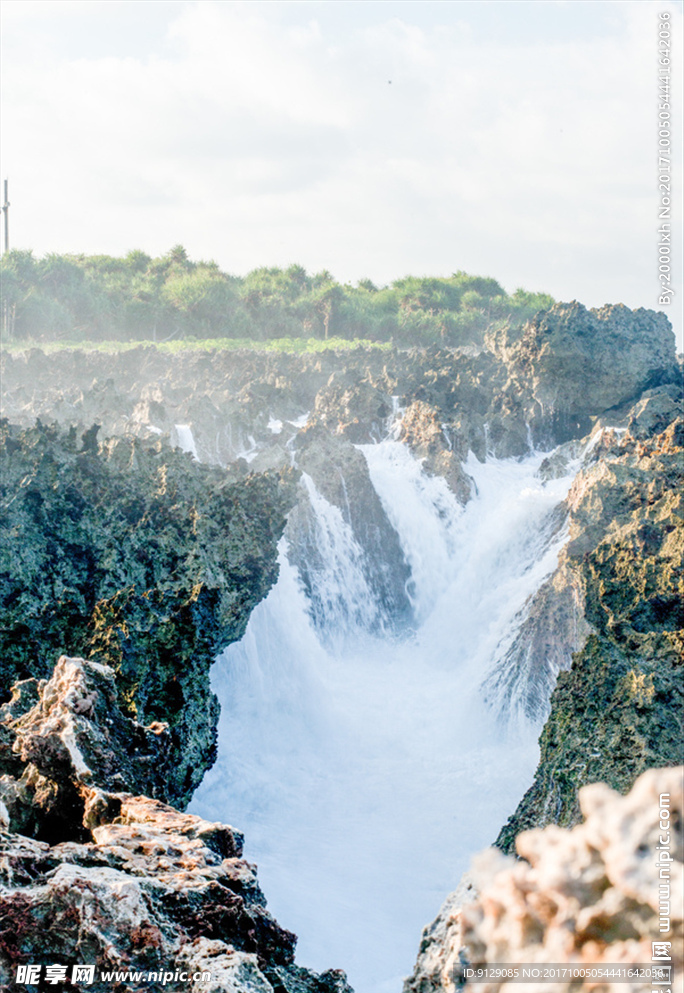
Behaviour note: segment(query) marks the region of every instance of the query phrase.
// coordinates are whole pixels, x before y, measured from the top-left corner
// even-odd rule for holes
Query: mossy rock
[[[294,501],[294,475],[290,472],[246,475],[196,464],[189,456],[161,442],[115,439],[98,444],[96,428],[82,435],[53,426],[22,430],[0,423],[0,448],[2,521],[0,571],[1,648],[0,695],[8,700],[13,682],[31,677],[47,678],[58,654],[77,654],[109,664],[117,673],[120,697],[128,713],[143,723],[168,721],[176,760],[168,786],[168,802],[185,805],[214,757],[218,703],[208,686],[208,671],[217,653],[242,636],[253,608],[268,592],[277,579],[277,544],[285,525],[285,515]]]
[[[583,650],[576,655],[571,670],[560,674],[552,700],[552,711],[540,738],[542,757],[533,784],[497,839],[497,845],[508,852],[514,851],[515,838],[520,831],[553,823],[568,827],[581,822],[578,790],[590,782],[604,782],[623,794],[628,792],[638,775],[650,768],[677,765],[682,761],[684,682],[682,678],[682,643],[667,635],[660,635],[645,642],[641,650],[622,650],[609,638],[592,635]]]
[[[639,774],[649,768],[683,763],[684,666],[684,456],[682,445],[682,418],[647,439],[630,436],[604,462],[576,479],[567,558],[584,593],[584,615],[594,630],[583,649],[575,654],[570,671],[560,673],[551,701],[551,713],[540,738],[541,756],[534,782],[496,841],[506,851],[514,851],[515,836],[522,830],[554,823],[569,827],[580,820],[578,790],[587,783],[604,782],[626,794]]]

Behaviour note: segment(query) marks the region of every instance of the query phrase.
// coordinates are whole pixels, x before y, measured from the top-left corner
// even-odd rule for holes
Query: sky
[[[669,12],[673,43],[673,121],[682,113],[682,0],[439,0],[250,0],[3,0],[0,175],[9,181],[11,247],[47,252],[123,254],[136,247],[157,256],[180,242],[194,259],[212,259],[237,276],[259,266],[303,265],[311,272],[327,269],[343,282],[369,278],[382,285],[406,275],[448,275],[458,270],[495,277],[510,293],[520,286],[591,306],[613,303],[664,310],[682,335],[681,197],[677,192],[671,241],[676,297],[669,308],[658,304],[658,16]],[[674,187],[681,190],[681,125],[673,127]]]

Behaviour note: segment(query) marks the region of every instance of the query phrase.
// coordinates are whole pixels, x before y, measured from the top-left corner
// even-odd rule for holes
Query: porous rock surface
[[[202,465],[160,440],[145,441],[135,438],[97,440],[97,425],[84,433],[41,424],[22,430],[3,421],[0,425],[0,615],[2,621],[0,699],[7,699],[14,681],[48,676],[59,652],[74,652],[106,662],[116,671],[122,703],[128,714],[147,724],[160,720],[169,724],[166,800],[185,805],[214,757],[218,703],[208,687],[208,671],[219,651],[242,636],[252,610],[277,579],[277,543],[286,525],[285,514],[295,499],[295,478],[291,471],[247,475],[247,466],[222,469]]]
[[[221,993],[351,993],[343,973],[333,970],[320,976],[294,965],[295,936],[280,926],[267,911],[254,866],[242,859],[243,837],[231,827],[183,813],[136,790],[158,785],[169,765],[163,758],[168,732],[162,727],[145,728],[120,712],[113,670],[91,660],[61,657],[50,680],[18,685],[11,703],[0,712],[0,792],[5,801],[0,826],[0,989],[14,990],[18,965],[66,965],[95,964],[95,983],[67,983],[68,990],[200,990]],[[102,970],[158,972],[160,981],[121,979],[118,983],[102,979]],[[167,972],[210,973],[211,982],[163,984],[161,975]]]
[[[665,314],[642,309],[631,311],[622,304],[589,310],[574,300],[571,304],[557,304],[526,323],[520,334],[503,331],[494,345],[506,363],[509,377],[503,392],[509,398],[516,398],[537,445],[559,444],[588,433],[592,426],[592,417],[635,398],[644,391],[678,379],[670,324]]]
[[[633,426],[621,432],[606,430],[597,432],[591,463],[575,477],[567,501],[570,514],[569,540],[563,550],[556,576],[576,600],[588,635],[558,677],[540,741],[541,757],[533,783],[496,842],[510,852],[520,830],[552,823],[568,826],[579,821],[578,789],[599,780],[624,793],[644,769],[682,762],[684,695],[682,668],[684,660],[684,420],[679,403],[672,406],[674,418],[664,431],[643,438],[632,433],[642,401],[625,418]]]
[[[159,723],[146,727],[123,714],[119,708],[113,669],[94,661],[85,662],[62,656],[49,681],[32,679],[21,681],[14,686],[11,701],[0,708],[0,796],[14,830],[33,837],[54,840],[87,836],[84,825],[85,805],[80,784],[97,789],[126,789],[156,797],[164,796],[172,762],[168,726]]]
[[[474,491],[474,482],[464,469],[461,462],[468,456],[468,447],[461,433],[456,433],[453,439],[446,424],[440,423],[438,411],[423,401],[418,400],[409,405],[402,417],[399,435],[399,439],[405,443],[422,462],[424,470],[430,474],[443,477],[461,504],[467,503]]]
[[[579,967],[604,964],[652,964],[652,941],[668,941],[675,976],[680,978],[684,960],[684,792],[684,767],[649,770],[640,776],[627,797],[598,782],[579,791],[584,822],[568,830],[555,826],[523,832],[517,837],[518,860],[492,848],[478,855],[460,890],[447,901],[437,921],[425,930],[414,974],[404,984],[404,993],[453,993],[460,988],[480,993],[537,989],[538,993],[563,993],[578,988],[575,980],[558,977],[547,983],[523,984],[501,980],[474,981],[464,970],[493,964],[570,964]],[[608,980],[583,986],[604,993],[645,993],[653,988],[649,977],[613,983]],[[664,840],[672,862],[660,862]],[[663,932],[660,927],[663,910],[670,929]]]

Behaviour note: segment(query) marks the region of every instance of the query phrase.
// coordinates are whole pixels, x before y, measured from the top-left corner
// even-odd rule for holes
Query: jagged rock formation
[[[530,865],[493,856],[487,869],[475,873],[474,881],[482,896],[464,911],[463,937],[475,961],[490,960],[510,948],[513,960],[564,961],[577,957],[578,961],[650,963],[653,940],[670,940],[676,972],[682,967],[684,930],[683,823],[684,804],[682,767],[648,770],[638,780],[625,798],[601,783],[583,788],[579,797],[585,822],[569,832],[556,827],[526,832],[518,838],[517,851]],[[502,914],[497,913],[495,894],[507,886],[498,876],[502,868],[512,886],[511,901],[503,900]],[[665,865],[658,852],[666,848],[673,861],[667,864],[665,877],[659,867]],[[660,924],[663,916],[671,926],[664,932]],[[642,981],[642,988],[653,984]]]
[[[677,376],[670,324],[665,314],[641,309],[632,312],[622,304],[589,310],[576,302],[558,305],[528,321],[519,335],[504,331],[497,336],[495,346],[507,363],[509,378],[503,392],[521,410],[525,422],[529,424],[537,445],[548,446],[587,434],[596,415],[634,399],[644,391],[676,380]]]
[[[510,689],[510,679],[527,679],[529,708],[546,698],[535,690],[540,684],[547,690],[558,678],[541,738],[541,756],[533,784],[495,842],[505,852],[517,851],[529,858],[525,830],[550,825],[575,826],[581,817],[583,786],[600,781],[625,794],[645,769],[682,763],[682,743],[684,632],[684,424],[679,390],[670,385],[645,392],[636,404],[606,417],[618,427],[597,424],[581,471],[577,474],[567,500],[569,539],[561,554],[558,569],[538,592],[499,673],[483,689],[493,697]],[[473,895],[472,880],[465,879],[460,890],[451,894],[435,921],[425,930],[418,968],[406,990],[414,993],[455,989],[449,976],[460,960],[460,906]],[[561,447],[541,467],[542,476],[553,476],[568,459],[581,454],[577,445]]]
[[[391,397],[388,391],[392,389],[392,383],[388,376],[378,376],[369,371],[361,376],[356,370],[334,371],[325,386],[317,393],[314,404],[315,417],[331,431],[346,438],[353,443],[366,443],[383,439],[386,429],[386,425],[392,411]]]
[[[612,412],[598,422],[588,442],[571,442],[561,446],[541,464],[540,474],[545,481],[566,472],[569,460],[581,460],[582,466],[563,509],[568,515],[569,540],[561,552],[558,567],[527,606],[515,641],[483,688],[494,707],[517,686],[524,685],[525,714],[533,720],[548,718],[549,698],[560,672],[571,668],[573,654],[583,649],[590,634],[603,638],[603,649],[611,658],[611,644],[632,640],[641,636],[641,649],[647,658],[659,655],[652,638],[644,640],[647,630],[658,630],[664,625],[673,633],[669,640],[675,658],[681,640],[682,526],[679,493],[682,481],[681,390],[671,384],[645,392],[635,406]],[[620,573],[612,578],[613,598],[631,597],[632,609],[648,614],[648,619],[605,618],[608,592],[603,584],[614,566]],[[648,740],[662,739],[658,754],[643,753],[644,768],[673,761],[676,726],[663,735],[654,727]],[[587,782],[596,777],[626,789],[638,772],[629,762],[622,767],[623,780],[613,780],[609,768],[588,763]],[[570,824],[578,815],[576,795],[569,813],[555,795],[548,808],[551,819]],[[589,553],[601,555],[601,573],[590,570]],[[679,701],[676,696],[666,703],[665,711],[675,715]],[[567,741],[557,762],[563,766],[570,745]],[[630,666],[618,665],[610,671],[624,676]],[[505,833],[504,847],[511,845],[514,833]],[[575,787],[566,779],[567,797]],[[630,635],[625,622],[641,634]],[[572,747],[581,748],[581,738],[575,738]],[[665,719],[659,701],[656,711]],[[575,684],[573,693],[579,689],[581,678]],[[547,823],[544,819],[523,824]]]
[[[642,775],[624,798],[602,783],[582,788],[579,802],[586,821],[570,830],[552,826],[519,834],[516,847],[522,862],[491,848],[477,856],[470,874],[442,910],[439,920],[425,931],[415,970],[404,986],[405,993],[449,993],[461,988],[486,993],[521,989],[520,984],[500,979],[477,982],[467,978],[465,969],[505,963],[514,968],[520,964],[567,963],[580,967],[604,963],[652,965],[652,941],[668,941],[674,975],[679,977],[684,963],[684,803],[683,784],[684,768],[652,769]],[[652,990],[650,976],[628,982],[601,982],[600,990],[636,993]],[[551,982],[533,987],[561,993],[577,988],[576,981],[556,977]],[[663,847],[673,861],[661,861]],[[670,926],[664,932],[660,925],[664,918]]]
[[[22,431],[1,423],[0,446],[3,559],[0,574],[3,667],[0,691],[6,700],[14,680],[48,676],[56,653],[73,650],[100,658],[115,669],[126,711],[143,722],[166,721],[169,725],[169,760],[164,799],[184,805],[214,757],[218,704],[208,688],[208,671],[218,651],[243,635],[251,610],[266,594],[277,578],[276,549],[295,490],[292,473],[249,476],[199,465],[161,442],[116,439],[97,444],[95,427],[78,439],[76,431],[40,426]]]
[[[146,723],[165,719],[181,763],[170,796],[182,802],[210,759],[214,714],[206,688],[206,671],[217,642],[204,644],[198,632],[225,622],[221,589],[250,591],[245,601],[228,600],[229,632],[241,631],[252,606],[269,586],[269,564],[255,561],[242,537],[254,507],[278,507],[264,522],[271,565],[287,502],[274,479],[246,482],[248,467],[281,471],[296,461],[367,548],[376,541],[393,567],[368,578],[383,589],[388,613],[406,609],[405,566],[393,529],[369,487],[367,471],[353,445],[381,438],[392,409],[405,408],[401,437],[430,472],[442,474],[462,503],[471,495],[470,481],[460,464],[468,452],[506,457],[565,442],[542,466],[542,478],[551,479],[581,455],[578,440],[593,430],[589,451],[567,502],[570,539],[556,571],[526,607],[519,635],[486,693],[492,701],[511,689],[511,674],[526,681],[528,718],[547,714],[549,690],[561,671],[542,741],[542,757],[534,784],[497,841],[510,851],[520,830],[554,822],[569,826],[579,820],[578,788],[600,778],[624,793],[643,769],[679,761],[681,689],[677,678],[684,642],[682,614],[682,460],[681,377],[675,368],[673,336],[663,315],[613,306],[591,312],[575,303],[557,305],[524,325],[492,333],[485,348],[367,351],[305,355],[198,353],[170,356],[146,348],[107,357],[77,351],[47,358],[39,352],[3,358],[7,413],[27,425],[40,413],[86,430],[101,414],[106,433],[149,438],[162,431],[176,444],[179,424],[191,426],[200,459],[217,464],[239,458],[216,491],[210,471],[201,481],[212,492],[211,514],[191,487],[175,503],[155,481],[155,447],[127,441],[98,456],[117,468],[116,498],[96,506],[112,522],[133,461],[148,467],[142,503],[130,502],[128,523],[110,544],[94,541],[103,566],[93,569],[83,538],[60,547],[44,584],[41,559],[27,564],[18,557],[13,576],[33,575],[44,599],[28,609],[15,580],[8,598],[11,652],[29,644],[21,624],[46,634],[44,645],[74,650],[48,606],[58,602],[62,618],[79,618],[87,587],[61,574],[73,564],[103,584],[104,613],[90,600],[76,650],[104,658],[116,667],[128,713]],[[21,486],[22,472],[12,478],[12,497],[19,492],[20,525],[50,522],[41,508],[49,487]],[[95,440],[87,433],[82,452],[72,432],[68,457],[52,453],[40,465],[48,481],[54,463],[81,473]],[[212,522],[196,545],[184,546],[187,534],[225,512],[224,495],[241,524],[226,545]],[[69,533],[82,517],[78,493],[65,485],[59,511]],[[313,518],[302,486],[290,526],[304,537]],[[315,590],[315,559],[290,551],[306,581]],[[355,518],[346,496],[350,486],[364,505],[363,519]],[[222,563],[239,563],[228,579],[211,556],[215,542]],[[168,530],[160,546],[151,522],[158,513]],[[444,919],[433,928],[434,946],[447,942]],[[163,455],[171,467],[189,466],[187,457]],[[156,568],[145,550],[162,548],[164,559]],[[96,520],[86,514],[88,541],[99,534]],[[122,564],[124,558],[146,577],[133,580]],[[136,546],[120,554],[133,524]],[[161,582],[163,601],[146,592],[156,588],[148,576]],[[146,646],[131,668],[126,664],[137,644]],[[45,674],[27,662],[19,676]],[[183,576],[180,586],[168,585],[168,574]],[[204,710],[191,710],[203,692]]]
[[[253,866],[242,859],[242,836],[228,826],[181,813],[158,800],[134,794],[141,788],[165,793],[162,781],[168,770],[168,731],[162,726],[144,727],[123,714],[118,706],[114,671],[99,662],[61,657],[50,681],[27,680],[15,687],[12,702],[0,711],[0,773],[2,865],[0,878],[0,989],[12,990],[19,965],[64,966],[70,978],[73,965],[95,964],[95,982],[72,982],[67,988],[78,991],[189,989],[223,993],[230,990],[259,993],[352,993],[341,971],[331,971],[320,976],[294,965],[295,936],[281,927],[268,912]],[[164,984],[161,976],[167,973],[210,974],[209,982]],[[158,972],[158,981],[103,978],[103,972]]]
[[[99,663],[69,659],[64,656],[59,661],[49,681],[32,678],[15,684],[10,702],[0,707],[0,796],[13,830],[35,838],[53,841],[85,839],[85,800],[80,787],[128,789],[157,798],[166,795],[166,781],[172,771],[170,734],[166,724],[156,723],[146,727],[124,715],[119,708],[113,670]]]
[[[570,539],[564,550],[557,575],[569,575],[567,589],[581,597],[581,610],[591,634],[567,672],[561,672],[551,700],[551,711],[540,740],[541,756],[534,783],[496,842],[505,850],[511,850],[518,831],[551,823],[570,825],[579,820],[578,787],[601,780],[624,793],[644,769],[682,761],[684,618],[684,418],[678,417],[662,432],[643,439],[643,413],[659,393],[642,399],[626,418],[631,427],[621,436],[606,430],[598,441],[601,457],[576,477],[568,498],[570,513]],[[671,403],[670,413],[677,414],[677,403]]]
[[[447,426],[440,423],[437,410],[419,399],[408,406],[402,417],[399,437],[421,461],[426,472],[444,477],[451,490],[462,504],[467,503],[474,491],[473,479],[463,470],[462,461],[468,456],[468,447],[461,433],[457,433],[454,442],[449,434]]]
[[[414,971],[404,982],[403,993],[452,993],[461,987],[460,976],[467,953],[464,947],[461,925],[461,913],[464,907],[476,899],[477,895],[470,873],[465,873],[455,891],[448,896],[434,921],[423,929]]]
[[[570,566],[565,550],[561,550],[559,567],[541,586],[536,594],[522,611],[522,619],[514,641],[482,685],[483,697],[505,719],[513,719],[516,715],[510,711],[510,699],[519,699],[523,718],[539,725],[548,718],[550,708],[549,699],[559,674],[570,667],[573,653],[583,647],[591,630],[583,612],[584,598],[580,578]]]
[[[189,352],[172,355],[145,346],[110,355],[75,350],[47,356],[37,349],[1,356],[5,417],[29,427],[38,416],[86,430],[95,422],[103,424],[103,434],[147,436],[161,431],[178,443],[176,425],[191,425],[201,461],[226,463],[245,451],[274,442],[270,418],[287,424],[309,411],[328,429],[356,443],[377,440],[384,432],[394,396],[405,408],[418,400],[429,405],[447,431],[454,453],[471,450],[482,459],[488,450],[501,457],[526,454],[531,443],[548,446],[585,435],[591,428],[591,419],[612,407],[633,401],[645,390],[678,380],[671,329],[664,315],[619,306],[590,310],[574,303],[556,305],[520,328],[507,328],[488,337],[486,349],[360,349],[299,355],[250,352]]]
[[[104,435],[154,436],[157,432],[168,435],[173,444],[178,444],[177,424],[191,426],[201,462],[224,464],[249,451],[277,440],[269,426],[270,417],[282,421],[288,435],[287,423],[314,409],[317,393],[324,388],[332,376],[342,368],[363,377],[369,356],[365,349],[341,353],[303,355],[250,352],[188,352],[172,355],[145,346],[110,355],[74,350],[47,356],[37,349],[11,356],[6,353],[1,356],[4,394],[4,414],[13,422],[31,427],[36,417],[86,429],[94,422],[102,424]],[[369,358],[381,363],[382,352]]]
[[[624,474],[630,442],[643,441],[675,422],[682,409],[679,389],[667,385],[645,393],[633,408],[609,416],[615,427],[605,427],[598,423],[588,443],[571,442],[560,447],[542,464],[540,474],[545,481],[566,472],[569,459],[581,459],[582,469],[564,506],[568,514],[570,540],[561,553],[557,570],[542,586],[527,608],[516,639],[483,690],[493,705],[517,685],[524,683],[526,713],[531,719],[548,718],[550,695],[560,671],[570,668],[573,654],[583,648],[593,628],[590,605],[603,593],[587,581],[585,555],[600,542],[616,542],[616,536],[607,539],[608,530],[626,523],[625,509],[648,516],[646,484],[656,464],[644,461],[640,475],[641,497],[633,485],[630,473]],[[670,535],[668,555],[671,561],[667,573],[672,581],[659,609],[668,615],[673,630],[680,629],[677,577],[679,549],[676,544],[681,525],[676,496],[681,481],[679,469],[681,458],[678,429],[671,428],[674,447],[657,470],[675,500],[663,503],[657,528]],[[661,582],[655,563],[661,543],[652,536],[650,576],[645,585]],[[636,547],[627,553],[636,568],[644,569],[642,550]],[[632,597],[646,596],[646,586],[633,585],[627,576],[619,581],[632,587]],[[653,588],[652,596],[660,596]]]

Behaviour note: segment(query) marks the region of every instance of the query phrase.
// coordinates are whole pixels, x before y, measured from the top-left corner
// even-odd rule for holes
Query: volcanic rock
[[[0,771],[5,774],[0,780],[0,797],[4,801],[13,829],[37,838],[61,839],[81,836],[84,804],[79,784],[101,789],[126,788],[155,797],[166,795],[166,780],[171,776],[171,740],[167,725],[157,724],[145,727],[124,715],[118,707],[114,673],[107,665],[62,656],[49,681],[31,679],[15,684],[11,701],[0,708]]]
[[[239,466],[228,472],[202,465],[158,440],[116,439],[98,444],[96,426],[79,439],[75,429],[65,432],[55,426],[21,430],[1,422],[0,448],[3,561],[0,570],[3,667],[0,691],[7,700],[13,681],[49,676],[55,655],[70,650],[107,662],[117,672],[121,696],[129,715],[149,725],[158,720],[169,723],[170,775],[166,778],[167,800],[185,805],[214,756],[218,704],[208,686],[208,671],[219,651],[242,636],[253,607],[265,596],[277,578],[277,546],[295,490],[292,472],[245,476]]]
[[[611,447],[576,477],[569,495],[570,539],[562,553],[560,566],[580,603],[589,636],[583,648],[576,654],[568,671],[561,672],[551,699],[551,710],[540,739],[541,755],[534,782],[496,842],[510,852],[520,830],[553,823],[569,826],[579,821],[578,788],[599,780],[625,793],[644,769],[680,763],[684,696],[681,677],[684,642],[684,421],[679,417],[665,431],[644,440],[612,434]]]
[[[671,327],[665,315],[644,310],[629,311],[623,304],[588,310],[576,302],[554,305],[549,311],[542,312],[526,324],[516,341],[502,343],[500,352],[508,367],[509,379],[503,393],[516,398],[524,412],[524,421],[529,422],[536,445],[549,446],[589,433],[593,416],[636,398],[646,390],[679,380],[674,353]]]
[[[652,942],[666,941],[674,976],[679,976],[684,962],[684,860],[682,826],[684,822],[683,767],[650,770],[641,775],[626,797],[599,783],[581,788],[580,803],[585,822],[569,830],[553,826],[521,833],[517,838],[519,861],[492,848],[478,855],[459,893],[452,895],[436,924],[425,930],[414,974],[405,982],[404,993],[450,993],[463,988],[479,993],[520,990],[520,983],[500,978],[481,981],[466,979],[466,970],[502,964],[512,971],[523,965],[566,964],[578,969],[607,964],[654,966]],[[601,981],[600,988],[608,993],[651,993],[651,976],[624,982]],[[561,993],[577,989],[577,979],[556,977],[534,988]],[[671,861],[665,863],[659,853],[665,846]]]
[[[253,866],[242,858],[243,837],[231,827],[182,813],[156,799],[133,794],[141,785],[165,793],[161,780],[169,774],[168,733],[163,727],[145,728],[120,712],[113,670],[99,662],[62,657],[48,682],[20,684],[0,716],[2,737],[0,790],[7,803],[0,836],[3,854],[0,871],[0,983],[3,990],[12,989],[20,965],[65,966],[69,977],[75,965],[95,965],[95,982],[72,982],[68,989],[103,991],[120,987],[131,991],[177,989],[273,993],[351,993],[343,973],[332,971],[319,976],[293,964],[296,938],[269,915]],[[165,986],[162,976],[179,972],[206,973],[211,981]],[[106,979],[108,970],[130,974]],[[139,971],[146,976],[136,979],[129,975]]]
[[[346,371],[333,373],[325,387],[316,394],[314,413],[319,421],[336,434],[340,434],[353,443],[367,443],[380,440],[386,435],[387,422],[392,410],[391,397],[373,383],[370,376],[362,378],[357,372]]]
[[[469,446],[461,435],[449,429],[448,425],[440,423],[437,410],[422,401],[416,401],[406,409],[402,418],[399,438],[408,445],[430,475],[438,475],[443,477],[461,504],[467,503],[474,491],[474,481],[464,470],[461,463],[468,455]]]

